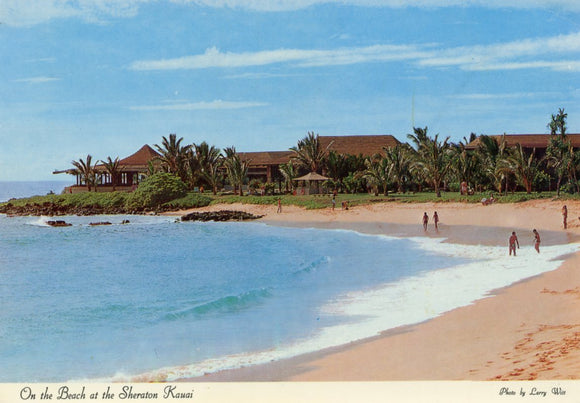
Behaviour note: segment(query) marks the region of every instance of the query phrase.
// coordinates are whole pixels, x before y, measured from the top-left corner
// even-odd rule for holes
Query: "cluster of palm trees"
[[[205,141],[199,144],[181,145],[183,138],[178,139],[176,134],[170,134],[168,138],[163,135],[161,145],[154,144],[160,155],[159,164],[161,170],[167,172],[175,174],[191,188],[207,185],[212,190],[213,194],[217,194],[218,189],[223,183],[226,178],[234,188],[234,192],[242,195],[242,188],[248,172],[249,161],[243,160],[234,147],[225,148],[223,154],[219,148],[210,145]]]
[[[97,168],[97,164],[101,163],[105,171],[112,179],[113,192],[116,190],[116,182],[120,172],[119,158],[117,156],[114,160],[109,156],[106,161],[97,161],[93,164],[92,156],[90,154],[86,156],[86,160],[80,159],[77,161],[72,161],[72,165],[75,167],[71,172],[79,177],[82,183],[85,183],[89,192],[93,186],[96,192],[97,186],[101,180],[101,173]]]
[[[295,153],[294,159],[280,167],[280,171],[290,185],[293,179],[307,170],[322,173],[331,178],[325,185],[329,188],[350,192],[374,190],[388,195],[389,188],[400,192],[430,188],[440,197],[442,188],[460,191],[462,182],[474,191],[490,190],[501,193],[520,188],[530,193],[534,190],[556,189],[559,194],[563,180],[567,179],[569,192],[580,192],[577,174],[580,167],[580,151],[574,149],[566,134],[566,114],[563,108],[556,113],[548,125],[552,133],[544,156],[533,149],[527,149],[518,144],[508,147],[505,136],[477,136],[473,133],[458,143],[451,143],[448,138],[440,139],[438,134],[432,137],[428,134],[428,128],[414,128],[414,133],[408,135],[410,143],[401,143],[393,147],[384,147],[382,152],[368,157],[337,154],[321,147],[318,136],[311,132],[292,149]],[[479,139],[477,147],[468,147],[475,139]]]
[[[543,156],[518,144],[508,147],[505,136],[496,137],[472,134],[458,143],[451,143],[448,137],[440,140],[439,135],[430,136],[427,128],[413,128],[413,134],[408,134],[409,143],[400,143],[393,147],[383,147],[383,152],[371,156],[340,154],[332,150],[332,143],[323,149],[318,135],[311,131],[292,148],[293,155],[289,162],[281,165],[274,176],[281,190],[292,191],[297,177],[309,172],[321,173],[330,179],[323,185],[328,188],[351,193],[370,191],[387,195],[389,191],[403,192],[413,190],[432,189],[439,197],[443,188],[458,192],[463,182],[472,190],[505,192],[521,187],[527,192],[555,187],[559,193],[563,180],[567,179],[568,189],[574,192],[580,192],[577,175],[580,164],[580,152],[575,150],[566,136],[566,112],[560,108],[548,124],[551,134],[549,144]],[[159,171],[174,173],[191,188],[206,186],[215,194],[227,180],[232,186],[235,193],[242,194],[242,187],[247,181],[250,161],[243,159],[233,146],[222,150],[206,143],[182,145],[183,140],[173,133],[154,146],[161,156],[150,164],[149,174]],[[73,161],[75,172],[90,189],[97,186],[99,174],[92,162],[92,158],[89,154],[86,160]],[[114,190],[119,173],[119,159],[108,157],[106,161],[101,161],[102,167],[111,177]],[[478,147],[468,147],[475,139],[479,139]]]

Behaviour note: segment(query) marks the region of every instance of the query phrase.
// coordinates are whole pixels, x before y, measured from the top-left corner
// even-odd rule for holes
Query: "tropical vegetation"
[[[507,144],[505,136],[471,135],[457,143],[450,142],[450,138],[430,133],[428,127],[417,127],[407,135],[409,142],[383,148],[382,152],[371,156],[343,154],[332,150],[332,144],[323,147],[318,134],[311,130],[291,148],[292,158],[272,173],[273,183],[265,183],[264,179],[248,179],[249,161],[232,146],[222,150],[205,142],[188,144],[173,133],[155,145],[160,157],[149,165],[148,176],[131,195],[121,202],[117,196],[117,204],[125,203],[127,208],[150,209],[178,200],[173,207],[206,205],[217,199],[227,202],[229,197],[235,200],[243,195],[250,202],[249,194],[260,195],[263,202],[271,202],[270,197],[281,198],[284,203],[299,202],[301,196],[296,194],[296,178],[311,172],[321,174],[328,178],[322,185],[323,193],[349,193],[349,199],[355,200],[355,194],[368,194],[371,200],[377,200],[379,194],[391,200],[417,200],[420,194],[432,194],[437,200],[450,200],[450,194],[459,193],[458,197],[466,201],[480,200],[482,193],[495,193],[503,196],[505,200],[520,199],[510,196],[523,191],[526,195],[539,194],[561,196],[561,192],[568,194],[580,194],[578,175],[580,167],[580,151],[573,147],[567,135],[567,114],[563,108],[551,116],[547,126],[550,132],[548,145],[544,153],[538,153],[536,149],[526,149],[520,144]],[[90,154],[85,158],[72,162],[73,168],[68,172],[76,174],[88,191],[97,190],[103,171],[110,177],[106,180],[116,189],[120,175],[119,159],[108,157],[97,171],[97,165]],[[213,196],[193,197],[194,193],[203,194],[205,189]]]

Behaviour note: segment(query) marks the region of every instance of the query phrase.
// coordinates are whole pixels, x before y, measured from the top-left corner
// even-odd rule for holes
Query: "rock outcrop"
[[[46,222],[46,224],[52,227],[66,227],[71,226],[73,225],[62,220],[50,220]]]
[[[185,215],[181,217],[181,221],[204,221],[202,222],[211,221],[223,222],[228,221],[238,221],[253,220],[258,219],[264,217],[259,215],[255,215],[241,211],[225,210],[210,212],[193,212]]]

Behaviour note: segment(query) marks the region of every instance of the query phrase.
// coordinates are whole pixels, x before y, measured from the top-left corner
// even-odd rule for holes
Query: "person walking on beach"
[[[333,194],[332,198],[331,202],[332,200],[332,211],[336,210],[335,209],[336,202],[336,198],[335,194]]]
[[[567,216],[568,214],[567,207],[565,204],[562,209],[563,223],[564,229],[567,229]]]
[[[540,253],[539,247],[540,245],[540,236],[537,230],[535,229],[533,229],[534,239],[534,246],[537,253]]]
[[[438,230],[438,224],[439,220],[438,213],[435,211],[433,215],[433,218],[435,229]]]
[[[519,250],[519,242],[517,236],[515,232],[512,232],[512,234],[509,239],[509,255],[511,256],[513,250],[513,255],[516,256],[516,243]]]
[[[281,213],[282,211],[282,207],[281,200],[282,199],[278,198],[278,202],[277,213]]]
[[[429,218],[426,212],[424,212],[423,219],[423,225],[424,231],[427,231],[427,229]]]

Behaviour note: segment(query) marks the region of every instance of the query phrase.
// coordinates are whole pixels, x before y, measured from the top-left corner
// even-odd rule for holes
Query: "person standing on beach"
[[[512,232],[512,234],[509,239],[509,255],[511,256],[513,250],[513,255],[516,256],[516,243],[519,250],[519,242],[517,236],[515,232]]]
[[[433,218],[435,229],[438,230],[438,224],[439,220],[438,213],[435,211],[433,215]]]
[[[277,213],[281,213],[282,211],[282,209],[281,198],[278,198],[278,202]]]
[[[563,223],[564,229],[567,229],[567,216],[568,214],[567,207],[565,204],[562,209]]]
[[[423,219],[423,225],[424,231],[427,231],[427,229],[429,218],[426,212],[424,212]]]
[[[336,201],[336,197],[333,193],[332,200],[331,199],[332,203],[332,211],[336,210],[335,209]]]
[[[534,246],[537,252],[540,253],[539,247],[540,245],[540,236],[537,230],[535,229],[533,229],[534,239]]]

